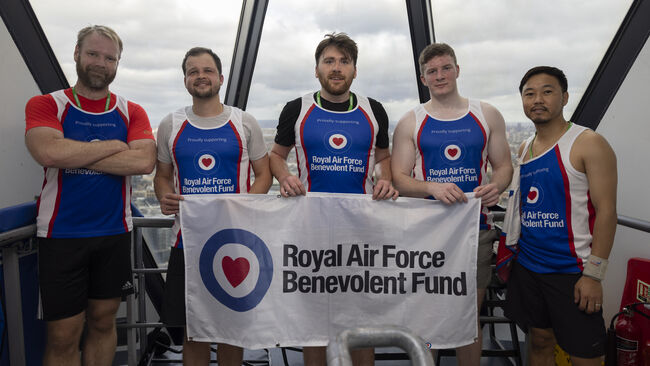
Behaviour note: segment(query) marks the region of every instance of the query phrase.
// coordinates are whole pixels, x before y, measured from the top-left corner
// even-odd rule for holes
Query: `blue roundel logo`
[[[225,229],[216,233],[209,238],[202,249],[199,261],[199,271],[204,285],[214,298],[227,307],[235,311],[244,312],[254,308],[261,302],[270,286],[273,275],[273,263],[271,255],[265,243],[256,235],[248,231],[240,229]]]

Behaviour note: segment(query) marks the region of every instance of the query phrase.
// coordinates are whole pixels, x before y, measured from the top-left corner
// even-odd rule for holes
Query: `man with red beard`
[[[391,182],[390,157],[388,131],[388,117],[382,105],[373,99],[350,92],[350,87],[355,76],[358,50],[355,42],[343,33],[326,35],[317,47],[315,54],[315,75],[320,81],[321,89],[287,103],[280,115],[275,142],[271,152],[271,171],[279,182],[281,195],[285,197],[304,195],[308,192],[319,192],[372,194],[373,199],[396,199],[398,195]],[[305,347],[303,353],[305,365],[325,365],[325,347]],[[373,349],[352,351],[354,364],[373,364]],[[299,177],[290,173],[287,163],[288,152],[296,146]]]
[[[37,232],[39,251],[39,277],[43,316],[47,323],[47,340],[43,365],[75,365],[84,364],[111,365],[115,351],[116,339],[115,316],[122,296],[133,292],[130,253],[131,210],[130,175],[150,174],[154,167],[156,147],[147,115],[140,106],[110,92],[109,85],[115,77],[122,50],[122,41],[116,33],[108,27],[95,25],[84,28],[79,32],[74,54],[78,79],[74,87],[31,98],[26,107],[26,145],[35,160],[45,168],[45,179],[38,203]],[[87,331],[80,358],[79,344],[85,322]]]
[[[158,159],[154,186],[163,214],[176,215],[173,229],[175,241],[170,256],[162,312],[163,323],[175,326],[186,326],[184,254],[179,215],[179,201],[188,194],[247,193],[266,194],[272,182],[267,152],[260,126],[253,116],[237,108],[220,103],[219,91],[224,79],[221,62],[218,56],[209,48],[195,47],[187,52],[182,63],[185,87],[192,96],[193,105],[184,107],[166,116],[158,128]],[[206,342],[197,342],[184,337],[183,350],[183,364],[188,365],[208,365],[210,361],[210,344]],[[234,366],[242,364],[243,348],[225,344],[217,344],[217,361],[219,365]],[[250,185],[250,166],[255,174],[255,181]]]

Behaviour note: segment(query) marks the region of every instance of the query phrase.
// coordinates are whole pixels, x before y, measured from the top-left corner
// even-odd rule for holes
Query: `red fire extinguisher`
[[[624,307],[622,311],[614,316],[610,325],[610,331],[615,329],[616,361],[612,363],[613,353],[609,351],[606,360],[606,365],[629,366],[650,366],[650,332],[647,326],[650,321],[650,316],[644,312],[643,305],[650,305],[650,303],[635,303]]]

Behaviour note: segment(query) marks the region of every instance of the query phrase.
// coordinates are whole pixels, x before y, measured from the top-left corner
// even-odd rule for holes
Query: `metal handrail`
[[[15,229],[0,233],[0,248],[13,245],[17,242],[28,239],[32,237],[36,234],[36,224],[32,224],[26,226],[20,227]]]
[[[133,217],[133,224],[134,228],[139,227],[172,227],[174,220],[173,218],[165,217]]]
[[[633,218],[628,216],[618,215],[617,220],[620,225],[624,226],[638,230],[650,233],[650,222],[641,219]]]
[[[650,233],[650,221],[645,220],[631,217],[622,215],[617,215],[617,224],[623,226],[635,229],[641,231]],[[495,221],[502,221],[505,216],[505,212],[499,211],[497,212],[493,212],[493,217]]]
[[[175,219],[164,217],[133,217],[133,233],[132,240],[134,247],[134,265],[133,272],[137,277],[137,288],[141,295],[136,298],[132,295],[127,297],[127,322],[121,326],[127,329],[128,361],[128,366],[133,366],[137,364],[137,356],[135,351],[136,337],[136,332],[139,332],[140,344],[140,348],[141,352],[147,348],[147,329],[163,326],[161,322],[147,322],[146,313],[145,279],[144,274],[158,274],[166,272],[167,268],[144,268],[143,249],[142,228],[165,228],[172,227]],[[135,316],[136,312],[136,304],[138,317],[137,322]]]
[[[383,327],[363,327],[344,330],[333,340],[329,344],[327,348],[327,364],[330,366],[352,366],[352,362],[349,349],[369,347],[378,347],[395,346],[404,350],[409,356],[413,365],[422,366],[433,366],[434,362],[431,352],[426,348],[425,343],[422,339],[407,329],[394,326],[387,326]]]

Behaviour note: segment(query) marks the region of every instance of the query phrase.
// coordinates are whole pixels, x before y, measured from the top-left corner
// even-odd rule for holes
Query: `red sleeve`
[[[25,108],[26,132],[32,128],[37,127],[50,127],[63,132],[63,129],[60,121],[57,117],[57,106],[52,96],[48,94],[32,97],[27,103]]]
[[[127,143],[135,140],[144,139],[154,139],[152,129],[147,115],[143,108],[139,105],[135,103],[128,101],[129,119],[129,124],[127,136]]]

